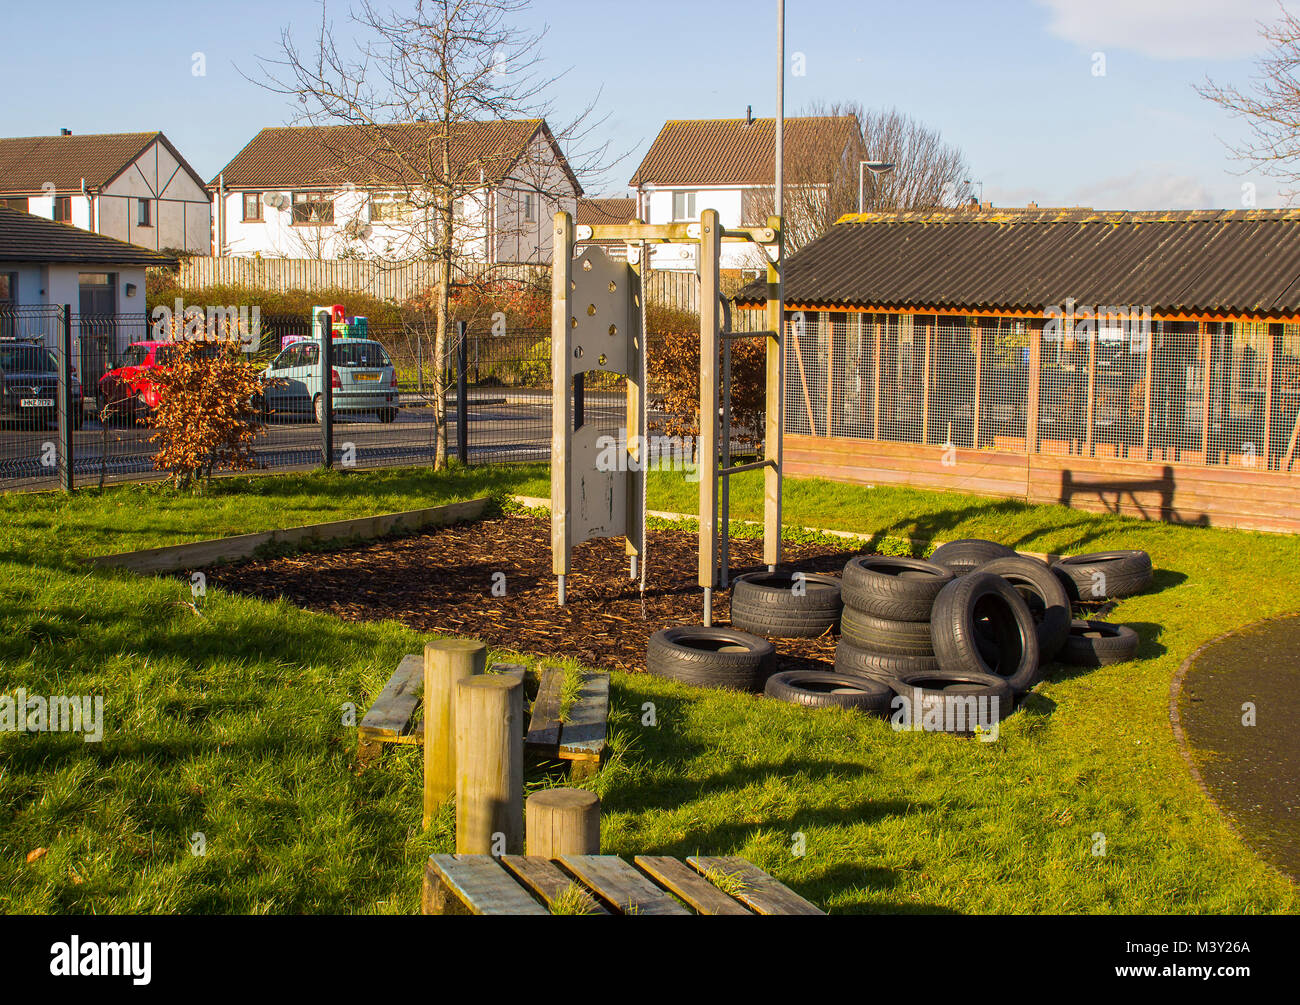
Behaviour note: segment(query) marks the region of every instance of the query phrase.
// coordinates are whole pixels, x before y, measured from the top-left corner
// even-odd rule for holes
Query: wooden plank
[[[566,869],[581,880],[598,896],[619,913],[637,915],[690,915],[689,911],[668,893],[656,886],[633,866],[614,855],[592,855],[588,856],[564,856],[559,860]]]
[[[571,708],[569,718],[561,725],[558,751],[561,758],[569,759],[583,758],[598,759],[606,746],[610,678],[607,673],[585,673],[580,695]]]
[[[411,717],[418,702],[423,681],[423,657],[419,654],[408,654],[402,658],[397,668],[363,718],[358,730],[360,736],[368,740],[394,739],[409,731]]]
[[[563,668],[555,666],[545,666],[542,671],[538,693],[534,703],[530,722],[525,741],[528,746],[553,748],[558,746],[560,733],[561,691],[565,672]]]
[[[429,869],[449,894],[453,896],[469,913],[479,915],[549,915],[549,911],[539,903],[490,855],[462,855],[434,854],[428,860]]]
[[[610,914],[577,880],[565,873],[548,858],[537,856],[503,855],[500,861],[521,883],[544,901],[549,906],[572,888],[578,890],[584,905],[581,913],[592,915],[605,915]]]
[[[670,856],[634,856],[634,863],[660,884],[679,897],[701,915],[752,915],[750,911],[732,897],[722,891],[677,859]]]
[[[821,915],[825,913],[809,902],[743,858],[734,856],[720,857],[692,856],[686,860],[695,869],[706,876],[715,870],[734,878],[741,885],[735,894],[740,901],[760,915]]]

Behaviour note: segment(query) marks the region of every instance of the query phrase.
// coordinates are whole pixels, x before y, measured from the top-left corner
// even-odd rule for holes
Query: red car
[[[167,366],[176,351],[174,342],[166,341],[143,341],[130,344],[119,359],[117,365],[102,376],[98,384],[100,405],[108,417],[137,422],[148,417],[159,404],[159,391],[152,377],[153,371]],[[213,345],[210,351],[219,351],[219,346]]]

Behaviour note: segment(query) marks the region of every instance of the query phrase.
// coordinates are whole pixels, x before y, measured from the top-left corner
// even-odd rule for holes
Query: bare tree
[[[495,198],[533,199],[526,224],[539,242],[550,240],[549,216],[562,198],[581,195],[579,177],[607,170],[606,145],[590,144],[595,98],[554,133],[545,121],[554,112],[546,96],[562,75],[543,74],[540,48],[547,31],[525,32],[510,23],[528,8],[527,0],[415,0],[408,8],[382,8],[368,0],[349,10],[352,38],[340,43],[321,3],[321,22],[309,47],[300,49],[289,29],[282,31],[279,57],[262,60],[265,87],[294,99],[299,106],[298,123],[332,127],[319,133],[340,184],[351,183],[387,206],[380,221],[369,207],[370,220],[392,237],[377,257],[395,265],[417,261],[433,263],[432,339],[435,470],[446,465],[445,368],[451,287],[472,270],[467,259],[491,260],[504,235],[494,224],[500,213]],[[531,122],[535,127],[525,131],[526,149],[518,150],[519,129]],[[499,184],[509,175],[508,190]]]
[[[870,159],[894,164],[893,170],[879,175],[865,174],[862,209],[867,212],[888,212],[956,207],[961,201],[967,166],[961,151],[943,141],[939,133],[895,109],[869,112],[855,102],[813,104],[799,113],[798,119],[788,120],[785,144],[786,180],[784,206],[787,250],[796,250],[827,231],[841,215],[859,211],[860,162]],[[753,193],[744,212],[747,223],[757,223],[773,209],[771,188]],[[825,123],[815,128],[791,128],[795,123]],[[848,119],[848,129],[839,126]]]
[[[1255,73],[1247,90],[1217,84],[1208,78],[1195,88],[1200,95],[1225,109],[1235,117],[1244,119],[1249,129],[1249,139],[1226,145],[1231,156],[1293,187],[1282,189],[1282,195],[1290,202],[1300,189],[1300,153],[1300,66],[1300,20],[1279,2],[1279,18],[1271,24],[1260,23],[1260,35],[1267,43],[1267,50],[1257,61]]]

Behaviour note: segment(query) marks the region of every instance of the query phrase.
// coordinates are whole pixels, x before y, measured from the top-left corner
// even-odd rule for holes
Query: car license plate
[[[20,407],[45,408],[49,408],[54,406],[54,399],[36,398],[25,398],[20,400]]]
[[[362,373],[354,375],[357,381],[378,381],[381,375],[377,373]]]

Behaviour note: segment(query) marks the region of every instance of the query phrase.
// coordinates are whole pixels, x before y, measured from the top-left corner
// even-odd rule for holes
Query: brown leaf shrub
[[[214,470],[243,470],[253,466],[252,440],[265,429],[253,401],[261,393],[263,383],[258,365],[244,361],[237,346],[227,341],[177,341],[174,359],[150,374],[159,392],[159,403],[148,423],[156,430],[150,440],[159,446],[154,458],[155,469],[168,471],[176,488],[209,481]]]
[[[669,436],[697,436],[699,432],[700,341],[698,331],[653,336],[649,342],[649,369],[651,385],[651,400],[659,403],[666,416],[652,423],[653,429]],[[761,443],[765,401],[765,341],[761,336],[751,339],[733,339],[731,343],[731,402],[734,439],[756,446]],[[720,382],[722,364],[720,352],[717,364]]]

